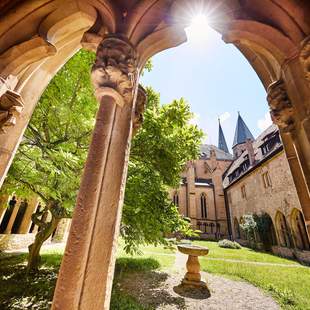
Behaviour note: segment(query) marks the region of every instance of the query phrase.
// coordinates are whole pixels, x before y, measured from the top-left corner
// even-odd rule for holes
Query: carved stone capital
[[[99,102],[104,95],[109,95],[115,98],[117,103],[122,106],[132,100],[138,74],[137,66],[138,60],[137,54],[133,46],[129,42],[122,38],[114,36],[108,36],[102,40],[98,47],[97,51],[96,60],[92,69],[92,79],[95,90],[95,94]]]
[[[17,83],[17,78],[13,76],[9,76],[5,78],[0,77],[0,134],[5,133],[5,127],[12,126],[16,124],[16,116],[21,113],[24,105],[21,97],[19,93],[13,91]]]
[[[284,81],[281,79],[269,85],[267,90],[268,96],[267,94],[267,99],[270,107],[270,111],[271,117],[274,123],[284,132],[291,132],[294,128],[294,108],[288,96],[285,85]]]
[[[306,78],[310,85],[310,36],[309,36],[304,40],[302,41],[300,53],[299,58],[304,70]]]
[[[135,112],[133,123],[133,134],[134,136],[142,125],[144,119],[143,117],[143,113],[144,113],[147,101],[147,95],[145,90],[139,83],[137,97],[136,101]]]

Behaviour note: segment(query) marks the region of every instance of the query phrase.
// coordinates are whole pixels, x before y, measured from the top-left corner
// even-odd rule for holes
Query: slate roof
[[[246,162],[249,156],[247,149],[236,159],[233,162],[226,171],[224,175],[223,186],[225,188],[235,181],[240,179],[246,173],[250,170],[253,169],[261,163],[266,157],[270,157],[278,151],[283,148],[282,142],[279,137],[279,142],[272,146],[272,148],[267,153],[263,154],[261,146],[273,137],[279,133],[278,127],[273,124],[270,126],[257,137],[257,139],[253,141],[253,145],[255,160],[254,164],[251,166],[249,166],[247,170],[243,172],[241,172],[239,176],[230,182],[229,177],[231,174],[242,166],[242,164]]]
[[[227,153],[229,153],[229,152],[225,138],[220,122],[219,120],[219,126],[218,143],[218,148],[222,150]]]
[[[254,138],[252,134],[247,126],[243,120],[240,114],[238,114],[237,124],[236,126],[234,139],[233,143],[233,147],[239,144],[245,143],[247,139],[250,139],[254,141]]]
[[[216,155],[216,158],[219,160],[233,160],[233,156],[229,153],[226,152],[219,148],[214,145],[204,144],[203,143],[200,147],[200,159],[209,159],[211,150],[214,150]]]

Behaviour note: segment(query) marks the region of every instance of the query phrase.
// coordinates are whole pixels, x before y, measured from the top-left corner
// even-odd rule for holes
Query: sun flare
[[[186,28],[186,32],[189,40],[195,40],[193,41],[201,40],[205,40],[207,39],[210,28],[206,14],[204,14],[200,13],[192,17],[191,24]]]

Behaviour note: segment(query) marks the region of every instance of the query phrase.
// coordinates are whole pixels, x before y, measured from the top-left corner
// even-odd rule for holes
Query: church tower
[[[220,119],[218,119],[219,123],[218,140],[218,148],[222,150],[227,153],[229,153],[229,152],[225,138],[220,122]]]
[[[234,139],[232,149],[233,149],[233,153],[235,158],[238,158],[246,148],[246,144],[249,139],[251,143],[255,140],[252,134],[247,126],[243,120],[239,112],[238,111],[238,116]]]

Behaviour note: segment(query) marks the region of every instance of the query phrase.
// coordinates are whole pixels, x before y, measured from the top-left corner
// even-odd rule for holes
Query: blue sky
[[[150,85],[160,94],[162,103],[168,103],[183,96],[190,103],[191,109],[196,115],[194,122],[206,133],[207,137],[204,142],[217,145],[218,135],[218,115],[222,120],[222,125],[229,149],[232,145],[238,110],[255,137],[271,123],[269,116],[265,90],[255,72],[244,57],[233,45],[224,43],[219,34],[205,24],[203,34],[200,27],[194,24],[187,29],[188,42],[178,47],[164,51],[153,57],[153,70],[142,77],[142,83],[146,86]]]

